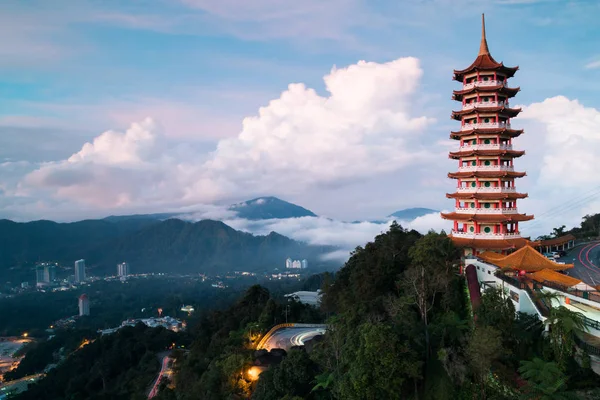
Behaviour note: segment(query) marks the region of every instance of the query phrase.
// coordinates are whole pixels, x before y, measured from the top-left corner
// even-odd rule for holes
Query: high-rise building
[[[53,282],[56,278],[56,267],[53,265],[48,265],[44,266],[44,281],[48,283]]]
[[[292,262],[293,262],[291,258],[287,258],[286,261],[286,268],[292,268]]]
[[[82,260],[77,260],[75,263],[75,282],[77,283],[85,281],[86,277],[85,264],[85,260],[81,259]]]
[[[117,264],[117,268],[118,276],[123,278],[127,277],[130,273],[129,266],[129,264],[125,262],[124,262]]]
[[[37,266],[35,270],[36,274],[36,285],[38,285],[39,286],[44,284],[45,282],[44,272],[44,268],[40,266]]]
[[[301,262],[302,269],[306,269],[308,266],[308,261],[305,259],[304,258]]]
[[[82,294],[79,298],[78,303],[79,301],[79,316],[86,316],[90,314],[89,298],[86,294]]]
[[[455,212],[442,213],[442,217],[453,221],[452,240],[458,246],[464,248],[465,255],[476,255],[486,250],[507,253],[524,246],[528,241],[520,235],[519,222],[531,220],[533,216],[518,213],[516,200],[526,198],[527,194],[516,192],[515,179],[525,176],[525,172],[515,172],[514,159],[523,156],[524,152],[513,148],[513,139],[519,137],[524,130],[512,128],[511,119],[520,114],[521,108],[511,108],[509,101],[521,89],[509,87],[508,79],[514,76],[519,67],[506,67],[491,56],[486,39],[484,19],[482,15],[482,34],[478,56],[470,66],[463,70],[454,70],[453,79],[461,83],[463,88],[453,91],[453,99],[461,103],[461,109],[452,113],[452,118],[461,122],[460,130],[451,133],[450,138],[460,142],[458,151],[450,152],[449,157],[457,161],[459,171],[448,173],[449,178],[458,180],[456,191],[445,196],[455,200]]]

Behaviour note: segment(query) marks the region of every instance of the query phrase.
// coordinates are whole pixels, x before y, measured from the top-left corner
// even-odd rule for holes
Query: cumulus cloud
[[[323,96],[302,84],[292,84],[279,97],[260,109],[257,115],[244,119],[242,132],[235,138],[221,140],[214,152],[207,156],[196,153],[186,145],[179,145],[165,136],[156,122],[151,119],[132,124],[125,132],[110,131],[104,132],[67,159],[44,164],[22,181],[22,193],[34,195],[37,189],[45,189],[55,197],[108,209],[144,204],[184,206],[264,193],[277,195],[327,185],[342,186],[347,183],[412,166],[427,159],[428,153],[419,142],[419,135],[432,120],[424,116],[413,116],[411,108],[422,73],[416,58],[402,58],[387,63],[359,62],[346,68],[334,68],[323,78],[328,96]]]

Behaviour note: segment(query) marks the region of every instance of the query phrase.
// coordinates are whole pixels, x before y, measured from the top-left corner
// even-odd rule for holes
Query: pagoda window
[[[475,229],[472,225],[469,229],[470,232],[474,232]]]
[[[488,102],[489,100],[489,98],[488,97],[484,97],[483,100],[484,102]]]
[[[472,140],[472,145],[477,145],[477,140],[475,139]]]
[[[489,118],[485,118],[484,121],[485,123],[489,123],[490,121],[490,119]]]
[[[490,144],[490,139],[485,139],[484,142],[484,144]]]
[[[488,181],[484,183],[485,188],[486,187],[490,187],[491,185],[492,184]]]
[[[484,77],[483,78],[484,81],[488,81],[489,78],[486,76]]]
[[[485,160],[484,164],[487,166],[491,165],[491,164],[490,160]]]
[[[491,207],[490,203],[485,203],[484,206],[484,208],[489,209]]]
[[[476,166],[477,164],[477,163],[474,159],[471,163],[472,166]]]
[[[485,233],[489,233],[491,232],[491,228],[489,227],[485,227],[484,230]]]
[[[471,187],[476,187],[476,182],[471,182]]]
[[[475,208],[475,203],[470,203],[471,208]]]

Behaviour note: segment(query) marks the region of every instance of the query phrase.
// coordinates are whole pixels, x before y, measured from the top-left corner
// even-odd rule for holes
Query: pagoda
[[[458,171],[449,173],[448,177],[457,180],[456,192],[445,195],[455,201],[455,211],[441,214],[443,218],[454,221],[451,237],[456,246],[464,248],[464,255],[476,255],[489,251],[507,254],[527,244],[528,240],[520,236],[519,223],[533,219],[532,215],[518,214],[517,200],[526,198],[528,194],[516,192],[515,179],[525,176],[525,172],[517,172],[514,168],[514,159],[522,156],[526,152],[513,149],[513,140],[522,134],[524,130],[511,128],[511,119],[520,114],[521,108],[510,108],[509,101],[521,89],[508,87],[508,79],[514,76],[519,67],[506,67],[491,56],[486,39],[484,16],[482,14],[482,37],[478,56],[468,68],[454,71],[453,79],[462,83],[462,89],[453,91],[453,99],[461,103],[461,109],[452,113],[451,118],[461,122],[460,130],[451,133],[450,137],[460,143],[458,150],[449,153],[450,158],[458,161]]]

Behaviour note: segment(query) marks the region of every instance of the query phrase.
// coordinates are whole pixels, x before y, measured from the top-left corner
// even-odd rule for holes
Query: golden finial
[[[489,51],[486,38],[485,23],[484,13],[483,15],[482,13],[482,34],[480,48],[479,52],[479,56],[484,55],[489,55]]]

